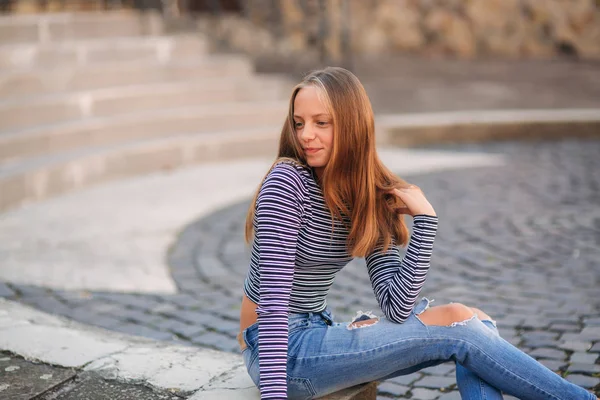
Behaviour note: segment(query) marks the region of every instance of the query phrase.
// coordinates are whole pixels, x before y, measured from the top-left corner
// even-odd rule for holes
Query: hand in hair
[[[405,206],[396,210],[400,214],[405,214],[413,216],[418,215],[425,215],[436,216],[435,210],[426,198],[421,189],[415,185],[409,185],[405,187],[393,189],[390,193],[398,197]]]

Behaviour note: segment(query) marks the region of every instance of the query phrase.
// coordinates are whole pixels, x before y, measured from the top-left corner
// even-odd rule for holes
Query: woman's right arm
[[[305,196],[301,177],[295,167],[288,164],[277,164],[265,179],[257,198],[255,220],[255,239],[259,243],[260,301],[257,309],[259,326],[258,343],[261,399],[287,399],[288,316],[290,295],[292,287],[298,234],[300,227]]]
[[[380,247],[366,257],[367,267],[374,291],[382,310],[388,319],[397,323],[403,323],[409,315],[425,282],[429,267],[432,254],[434,240],[437,232],[438,220],[435,211],[418,186],[410,185],[403,188],[393,190],[393,194],[399,197],[405,207],[399,212],[413,216],[413,230],[405,256],[401,259],[398,249],[394,244],[384,253]]]

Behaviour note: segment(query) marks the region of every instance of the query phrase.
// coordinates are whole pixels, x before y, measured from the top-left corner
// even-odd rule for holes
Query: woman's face
[[[294,124],[296,133],[304,152],[308,165],[314,168],[318,176],[322,175],[323,170],[330,158],[333,142],[333,118],[330,112],[321,101],[318,96],[316,87],[312,86],[308,86],[299,90],[294,101]]]

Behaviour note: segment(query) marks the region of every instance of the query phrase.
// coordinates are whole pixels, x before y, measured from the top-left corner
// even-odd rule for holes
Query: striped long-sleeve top
[[[244,291],[248,298],[257,304],[259,330],[258,343],[261,399],[285,399],[287,390],[288,313],[322,312],[326,307],[326,296],[337,272],[353,259],[346,246],[348,231],[344,224],[350,221],[334,221],[332,231],[332,219],[312,169],[290,162],[284,161],[277,164],[269,173],[261,186],[257,200],[254,221],[255,236],[252,248],[249,272],[244,284]],[[385,252],[380,248],[367,255],[366,261],[368,272],[376,298],[385,316],[391,321],[402,323],[409,316],[424,283],[429,266],[437,225],[437,216],[416,215],[413,221],[413,232],[405,255],[402,260],[398,249],[394,244]]]

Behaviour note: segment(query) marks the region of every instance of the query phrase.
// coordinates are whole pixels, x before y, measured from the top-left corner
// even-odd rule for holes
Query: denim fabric
[[[429,299],[423,298],[414,308],[407,320],[401,324],[394,323],[383,317],[375,324],[348,330],[348,323],[335,322],[329,309],[319,313],[289,314],[288,374],[288,399],[312,399],[358,384],[373,381],[379,381],[410,373],[448,361],[455,361],[457,365],[457,382],[463,399],[500,399],[500,391],[525,400],[596,400],[595,396],[584,389],[565,380],[499,336],[492,321],[480,321],[477,317],[449,326],[426,326],[417,316],[429,306]],[[255,384],[259,387],[258,334],[258,322],[242,332],[247,347],[242,353],[249,374]]]

